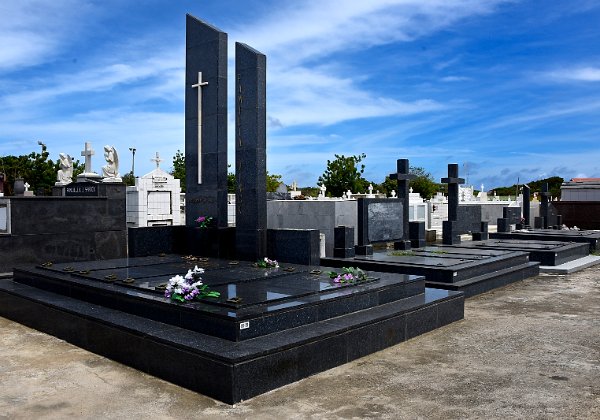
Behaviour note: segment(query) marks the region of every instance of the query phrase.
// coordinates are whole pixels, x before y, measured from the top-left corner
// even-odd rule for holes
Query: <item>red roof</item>
[[[573,178],[572,177],[571,182],[600,182],[600,178]]]

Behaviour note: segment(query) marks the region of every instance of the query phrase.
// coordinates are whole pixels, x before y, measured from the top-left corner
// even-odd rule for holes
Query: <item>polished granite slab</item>
[[[482,249],[492,249],[510,251],[521,251],[529,253],[530,261],[536,261],[545,266],[555,266],[587,256],[590,252],[587,243],[575,242],[545,241],[536,240],[514,239],[491,239],[484,241],[469,241],[461,243],[461,248]]]
[[[356,284],[338,284],[331,281],[327,272],[337,270],[333,268],[286,264],[276,268],[259,268],[248,262],[203,258],[192,259],[176,256],[134,258],[108,261],[71,264],[67,263],[15,269],[14,276],[15,281],[150,318],[182,327],[236,341],[243,340],[308,323],[375,306],[422,293],[425,286],[423,277],[386,273],[370,274],[367,281]],[[201,265],[205,270],[202,277],[204,283],[221,295],[217,298],[207,297],[199,301],[180,303],[164,298],[164,289],[169,279],[177,274],[183,275],[190,269]]]
[[[464,318],[464,295],[459,292],[426,288],[423,276],[371,272],[369,281],[348,287],[334,285],[328,280],[326,267],[284,265],[278,269],[257,269],[248,263],[206,260],[205,280],[215,289],[226,290],[231,286],[237,286],[235,294],[248,304],[231,307],[215,302],[176,303],[165,298],[154,288],[172,274],[198,263],[175,256],[132,259],[33,267],[15,270],[15,278],[0,278],[0,315],[53,335],[83,348],[227,403],[232,404],[380,350]],[[107,281],[105,276],[123,269],[128,270],[127,277]],[[122,282],[128,278],[136,280],[132,283]],[[226,301],[230,293],[220,299]]]
[[[497,232],[489,234],[490,239],[515,239],[541,241],[555,241],[566,242],[587,243],[589,246],[590,253],[600,249],[600,231],[586,230],[577,231],[569,230],[539,229],[531,229],[529,230],[518,230],[510,232]]]
[[[464,291],[466,298],[531,276],[539,274],[539,263],[530,261],[528,252],[513,250],[491,249],[482,249],[474,247],[463,247],[459,245],[431,246],[404,251],[385,250],[378,252],[374,252],[372,256],[356,256],[352,258],[323,258],[321,263],[338,267],[350,264],[354,264],[366,270],[412,274],[426,276],[426,287]]]

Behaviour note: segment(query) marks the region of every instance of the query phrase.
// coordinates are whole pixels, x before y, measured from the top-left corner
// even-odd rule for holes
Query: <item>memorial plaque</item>
[[[74,196],[88,196],[86,197],[94,196],[94,197],[98,196],[98,184],[90,183],[71,183],[65,187],[65,196],[73,197]]]
[[[358,237],[359,245],[368,245],[373,242],[383,242],[401,240],[404,234],[402,219],[404,207],[402,201],[389,199],[374,199],[362,198],[358,200]]]

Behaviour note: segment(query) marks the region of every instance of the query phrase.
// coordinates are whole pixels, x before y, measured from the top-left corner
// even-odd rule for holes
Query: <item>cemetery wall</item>
[[[325,234],[325,252],[327,257],[333,257],[334,239],[334,227],[342,225],[353,227],[357,227],[357,206],[355,200],[276,200],[267,202],[267,225],[268,229],[318,229],[321,233]],[[355,244],[357,241],[357,231],[355,228]]]
[[[556,208],[556,213],[562,215],[562,223],[569,227],[577,226],[578,228],[596,230],[600,229],[600,201],[558,201],[551,204]]]
[[[127,240],[125,198],[125,184],[118,185],[102,186],[105,196],[93,197],[11,197],[5,200],[10,200],[10,234],[0,234],[0,272],[11,272],[14,266],[22,264],[36,264],[49,261],[58,262],[105,259],[127,257]]]

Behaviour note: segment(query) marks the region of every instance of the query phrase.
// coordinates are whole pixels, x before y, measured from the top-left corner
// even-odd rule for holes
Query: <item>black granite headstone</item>
[[[0,173],[0,194],[3,194],[4,192],[4,187],[5,175],[2,173]]]
[[[410,240],[408,236],[409,232],[409,186],[410,180],[416,178],[416,176],[409,174],[409,163],[408,159],[397,159],[397,173],[390,174],[390,178],[397,181],[397,197],[403,204],[402,221],[401,219],[403,236],[394,244],[395,249],[401,249],[405,250],[410,249]]]
[[[23,178],[16,178],[14,182],[14,188],[13,188],[15,197],[16,196],[23,196],[25,191],[24,180]]]
[[[246,45],[241,43],[236,43],[236,205],[236,250],[238,258],[251,260],[265,257],[267,252],[266,165],[266,56]]]
[[[185,133],[186,197],[186,224],[192,227],[199,216],[209,216],[215,219],[217,227],[227,227],[227,49],[227,34],[212,26],[188,14],[186,24],[186,42]]]
[[[519,207],[504,207],[503,210],[503,218],[509,219],[508,220],[511,225],[512,224],[516,224],[521,222],[521,208]]]
[[[442,243],[446,245],[460,244],[460,238],[458,221],[459,205],[459,185],[465,182],[463,178],[459,178],[458,164],[448,164],[448,177],[441,179],[441,183],[448,183],[448,220],[442,223],[443,228]]]
[[[542,190],[540,194],[541,196],[540,213],[540,217],[544,217],[544,223],[543,228],[548,228],[552,224],[549,218],[549,200],[550,196],[548,183],[544,183],[542,186]]]
[[[531,195],[530,188],[527,184],[523,185],[523,213],[524,225],[526,226],[530,226],[531,224],[530,207]]]
[[[354,228],[345,226],[338,226],[334,228],[334,258],[352,258],[355,256],[354,241]]]
[[[414,222],[409,222],[409,235],[412,248],[421,248],[426,246],[425,231],[425,222],[412,221]]]

